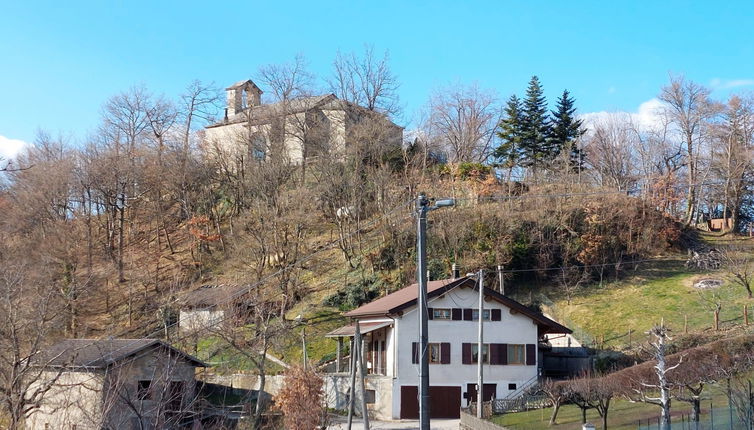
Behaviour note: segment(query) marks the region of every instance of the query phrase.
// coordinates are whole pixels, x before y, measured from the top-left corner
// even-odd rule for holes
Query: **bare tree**
[[[361,56],[351,53],[346,54],[338,52],[333,63],[333,74],[327,81],[331,92],[341,99],[363,107],[368,110],[378,112],[390,117],[394,117],[400,114],[399,96],[398,94],[399,84],[398,80],[389,67],[389,55],[386,50],[381,58],[376,55],[372,46],[366,45]]]
[[[459,85],[435,90],[428,103],[429,118],[424,126],[428,135],[446,150],[451,162],[482,162],[489,156],[495,136],[495,132],[501,114],[499,108],[495,104],[496,98],[491,91],[481,89],[475,84],[467,86]]]
[[[668,117],[679,132],[685,145],[685,153],[687,169],[687,184],[685,223],[689,225],[694,221],[697,199],[698,181],[700,177],[700,159],[702,147],[707,135],[707,123],[716,115],[717,107],[709,100],[710,90],[681,76],[671,76],[669,85],[662,88],[659,97],[667,106]]]
[[[725,250],[723,260],[728,279],[733,283],[742,287],[746,290],[749,299],[752,299],[752,287],[754,284],[754,262],[750,256],[750,248],[741,246],[733,246]]]
[[[674,364],[670,364],[667,359],[667,343],[670,339],[669,330],[662,322],[659,326],[655,326],[647,333],[651,336],[650,345],[650,350],[654,359],[653,376],[645,375],[633,381],[633,390],[636,400],[647,403],[656,405],[661,408],[661,430],[671,430],[671,403],[672,399],[671,392],[672,388],[671,373],[683,363],[683,356],[676,357]],[[650,394],[656,392],[660,395]]]
[[[42,399],[60,377],[61,372],[57,371],[47,374],[44,370],[45,363],[53,360],[57,357],[48,357],[42,361],[34,359],[34,354],[42,348],[53,334],[57,319],[60,311],[56,291],[45,283],[40,283],[28,277],[26,268],[3,259],[0,271],[0,336],[0,402],[9,419],[7,424],[9,430],[14,430],[22,428],[25,417],[38,408]]]

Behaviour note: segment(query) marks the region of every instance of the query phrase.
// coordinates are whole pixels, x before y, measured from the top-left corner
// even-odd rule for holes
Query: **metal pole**
[[[364,360],[362,355],[363,351],[361,340],[362,340],[358,321],[357,320],[355,330],[355,337],[359,340],[357,341],[358,349],[358,358],[360,373],[360,385],[362,397],[361,402],[361,407],[362,411],[363,419],[364,430],[369,430],[369,422],[367,404],[366,400],[365,377],[366,374]]]
[[[479,269],[479,299],[478,310],[479,314],[478,323],[478,350],[477,359],[478,363],[477,402],[477,418],[483,418],[483,366],[484,362],[483,357],[483,320],[484,322],[483,313],[484,309],[483,298],[484,297],[483,290],[483,269]]]
[[[427,270],[426,237],[426,230],[428,207],[428,200],[424,194],[420,193],[417,198],[416,204],[417,226],[417,254],[418,262],[417,266],[418,292],[419,333],[420,339],[419,345],[420,367],[419,402],[420,430],[430,430],[429,360],[428,353],[427,281],[426,274]]]
[[[350,358],[350,386],[348,408],[347,429],[351,430],[353,418],[354,408],[356,377],[355,371],[357,363],[357,346],[356,339],[354,334],[351,341]]]
[[[504,270],[504,266],[502,265],[498,265],[497,267],[498,271],[499,281],[500,294],[505,295],[504,276],[503,272]]]

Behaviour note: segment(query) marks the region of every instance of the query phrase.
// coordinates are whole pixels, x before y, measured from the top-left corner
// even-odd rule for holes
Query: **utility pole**
[[[419,398],[420,430],[430,430],[429,389],[429,358],[427,353],[428,345],[428,336],[427,281],[426,275],[427,271],[426,234],[427,215],[429,208],[429,201],[422,192],[418,197],[416,202],[417,228],[417,253],[418,263],[417,267],[418,291],[419,337],[420,373]]]
[[[479,314],[478,323],[478,350],[477,359],[478,363],[477,400],[477,418],[483,419],[483,366],[484,362],[483,357],[483,320],[484,322],[483,313],[484,309],[483,276],[483,269],[480,269],[478,274],[479,278],[478,280],[479,290],[479,301],[478,310]]]
[[[499,290],[500,294],[505,295],[504,278],[504,267],[503,265],[499,265],[497,266],[499,281]]]
[[[430,202],[424,193],[419,193],[416,202],[417,232],[417,271],[418,293],[417,297],[419,321],[419,380],[419,402],[420,430],[430,430],[429,358],[428,353],[428,317],[427,294],[427,263],[426,240],[427,212],[441,208],[453,206],[456,202],[451,199],[436,201],[434,205],[430,207]]]

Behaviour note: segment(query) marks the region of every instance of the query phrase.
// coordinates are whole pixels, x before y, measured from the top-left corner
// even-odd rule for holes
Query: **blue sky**
[[[390,53],[392,69],[399,78],[407,126],[426,101],[433,88],[455,82],[472,83],[495,90],[503,100],[513,93],[522,94],[530,75],[538,74],[551,101],[566,87],[576,98],[580,112],[637,110],[640,104],[654,98],[671,73],[682,73],[696,81],[716,88],[715,95],[723,98],[728,92],[754,89],[754,8],[746,1],[717,2],[493,1],[292,1],[200,2],[136,1],[48,2],[0,0],[0,155],[11,139],[32,141],[38,128],[69,135],[80,142],[97,124],[101,106],[111,96],[139,83],[165,96],[176,96],[191,80],[213,81],[220,87],[254,75],[259,65],[289,61],[299,52],[309,60],[311,71],[321,77],[328,75],[336,51],[360,51],[365,43]]]

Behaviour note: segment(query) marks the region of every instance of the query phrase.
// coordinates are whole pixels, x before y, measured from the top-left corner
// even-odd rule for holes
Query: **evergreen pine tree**
[[[535,169],[556,156],[549,140],[550,131],[547,104],[540,82],[537,76],[532,76],[526,92],[526,97],[523,102],[521,151],[522,159],[524,165],[533,167]]]
[[[582,120],[576,118],[575,114],[576,110],[575,105],[575,101],[565,89],[562,95],[557,102],[556,109],[552,113],[550,140],[553,148],[556,148],[559,153],[564,150],[569,151],[569,160],[570,166],[575,169],[582,168],[584,163],[584,155],[577,144],[578,139],[585,133]]]
[[[493,155],[501,166],[511,169],[518,164],[521,147],[521,143],[523,130],[522,117],[522,105],[520,100],[516,95],[512,95],[508,100],[504,112],[504,116],[499,125],[499,130],[497,134],[502,143],[495,150]]]

